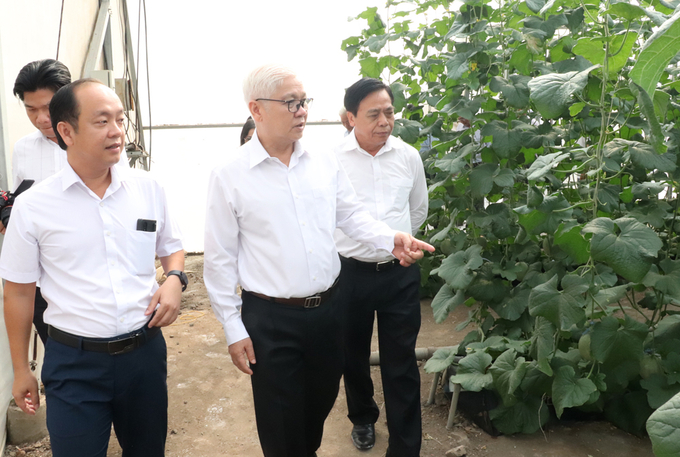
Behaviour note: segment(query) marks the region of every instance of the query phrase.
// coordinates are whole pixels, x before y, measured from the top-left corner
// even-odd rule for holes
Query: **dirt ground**
[[[222,328],[213,315],[202,279],[203,256],[188,256],[186,266],[191,285],[184,294],[181,315],[176,323],[164,330],[168,348],[169,426],[166,456],[173,457],[262,456],[257,436],[249,377],[237,370],[231,362]],[[452,430],[446,430],[449,402],[440,390],[433,406],[423,406],[423,443],[421,456],[444,457],[449,450],[463,445],[469,457],[653,457],[648,438],[641,439],[627,434],[604,422],[574,422],[548,425],[544,432],[529,436],[491,437],[459,414]],[[348,456],[381,457],[385,455],[388,433],[383,417],[376,423],[377,437],[376,446],[370,451],[359,451],[354,448],[349,435],[352,426],[346,417],[347,411],[343,386],[334,407],[326,423],[323,443],[318,452],[319,457],[343,457]],[[454,331],[455,324],[465,319],[467,310],[461,308],[443,324],[434,323],[429,301],[422,301],[422,326],[417,347],[437,347],[454,345],[465,335]],[[49,438],[38,443],[18,447],[8,446],[5,456],[10,456],[50,457]],[[427,400],[433,377],[421,369],[421,399]],[[376,390],[376,400],[382,408],[382,389],[378,367],[373,367],[372,373]],[[113,436],[107,457],[122,457],[122,452]],[[378,350],[374,332],[374,350]]]

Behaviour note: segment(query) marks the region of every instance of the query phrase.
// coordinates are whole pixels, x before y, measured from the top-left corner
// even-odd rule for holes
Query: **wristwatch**
[[[186,289],[188,284],[188,278],[186,274],[182,271],[178,270],[172,270],[166,273],[166,277],[171,277],[169,276],[174,275],[179,278],[182,285],[182,291],[183,293]]]

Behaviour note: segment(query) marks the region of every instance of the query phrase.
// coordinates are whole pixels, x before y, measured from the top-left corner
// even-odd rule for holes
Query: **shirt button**
[[[104,206],[104,202],[103,201],[99,203],[99,206],[102,207]]]
[[[106,236],[111,236],[111,232],[109,231],[104,232],[106,233]]]
[[[310,255],[313,251],[311,248],[309,251]]]
[[[111,266],[115,266],[115,262],[113,261],[111,261],[110,264]]]
[[[306,226],[306,223],[304,222],[301,223],[302,226]]]
[[[124,318],[120,318],[120,322],[122,323],[126,320]]]
[[[120,294],[120,289],[116,288],[114,292],[117,294]]]

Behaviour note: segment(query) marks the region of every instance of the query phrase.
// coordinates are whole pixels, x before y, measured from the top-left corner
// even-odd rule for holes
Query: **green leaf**
[[[447,77],[453,80],[458,80],[470,70],[470,64],[467,55],[462,53],[457,53],[453,58],[449,59],[446,63]]]
[[[539,157],[532,163],[527,172],[527,179],[533,181],[540,179],[546,175],[563,160],[569,157],[570,153],[563,153],[557,152],[555,153],[546,154]]]
[[[481,256],[482,247],[478,245],[472,245],[465,251],[459,251],[452,254],[443,261],[441,266],[438,270],[438,275],[448,283],[453,290],[464,289],[468,286],[474,277],[474,270],[476,270],[483,264],[483,260]]]
[[[489,88],[496,93],[500,92],[508,105],[515,108],[526,108],[529,104],[529,89],[527,84],[531,79],[530,77],[519,75],[510,75],[509,80],[496,76],[492,78],[489,84]]]
[[[470,186],[473,198],[478,198],[486,196],[492,189],[493,185],[493,176],[497,173],[498,167],[496,164],[482,164],[473,169],[470,174]]]
[[[580,264],[586,263],[590,257],[589,250],[589,242],[585,240],[581,233],[583,226],[578,224],[578,222],[574,220],[569,220],[561,223],[555,234],[554,243],[559,246],[573,258],[575,263]]]
[[[371,56],[360,59],[359,61],[361,68],[361,74],[368,77],[375,78],[379,78],[383,68],[378,62],[378,59],[375,57],[369,57]]]
[[[584,301],[582,296],[569,294],[565,291],[560,291],[557,289],[558,279],[557,274],[545,283],[534,288],[529,297],[529,309],[530,315],[544,317],[558,328],[565,331],[570,330],[572,326],[577,325],[585,320],[585,314],[583,309]]]
[[[454,346],[449,348],[443,348],[437,349],[430,359],[425,363],[424,370],[428,373],[437,373],[443,371],[453,364],[458,350],[458,346]]]
[[[447,171],[451,174],[455,175],[464,169],[469,163],[469,158],[470,154],[474,153],[478,150],[479,146],[473,143],[469,143],[459,150],[459,151],[447,153],[444,157],[435,161],[434,165],[443,171]]]
[[[591,394],[597,391],[595,384],[589,379],[576,376],[574,368],[570,366],[563,366],[556,370],[555,379],[553,383],[552,396],[554,406],[555,406],[557,417],[560,418],[565,408],[580,406],[588,402]]]
[[[595,65],[581,72],[569,72],[562,74],[553,73],[533,78],[528,84],[530,91],[530,97],[539,111],[545,118],[552,119],[560,116],[567,107],[573,94],[582,90],[586,87],[589,73],[599,66]]]
[[[542,317],[537,317],[535,322],[534,333],[532,337],[532,345],[535,350],[537,363],[537,367],[540,371],[549,376],[553,376],[553,371],[550,363],[555,350],[555,336],[557,329],[549,320]]]
[[[526,4],[529,9],[534,13],[539,13],[541,10],[545,5],[545,0],[526,0]]]
[[[620,2],[612,5],[607,11],[608,14],[616,16],[627,20],[628,21],[633,21],[637,19],[646,15],[645,10],[639,6],[624,2]]]
[[[591,254],[594,260],[601,261],[607,264],[617,273],[630,281],[640,282],[648,272],[653,260],[662,246],[662,242],[656,233],[648,227],[631,218],[621,218],[614,221],[608,218],[601,217],[590,222],[583,228],[583,233],[592,233],[591,246]]]
[[[659,270],[656,265],[652,265],[651,269],[641,282],[647,287],[653,287],[654,289],[675,300],[680,304],[680,260],[663,259],[660,264],[664,274],[660,274]]]
[[[613,37],[609,42],[608,48],[609,52],[608,63],[609,78],[612,79],[618,77],[618,73],[626,64],[637,38],[637,33],[631,32],[630,33],[617,35]],[[572,49],[573,53],[584,57],[589,60],[592,64],[604,65],[605,55],[605,47],[606,41],[601,37],[585,37],[578,40],[577,45]]]
[[[463,288],[459,290],[454,295],[454,292],[448,284],[444,284],[438,291],[431,304],[436,323],[442,323],[450,313],[454,310],[461,304],[465,302],[465,296]]]
[[[639,142],[629,141],[629,149],[631,161],[636,165],[649,170],[656,170],[664,172],[673,172],[676,168],[676,155],[671,153],[658,154],[651,145]]]
[[[480,351],[469,354],[460,361],[455,375],[451,376],[450,382],[460,384],[464,390],[478,392],[493,385],[493,379],[491,374],[486,371],[492,361],[492,356],[485,352]]]
[[[660,154],[664,153],[667,149],[665,142],[665,136],[662,131],[661,126],[657,118],[653,103],[648,93],[641,87],[634,83],[630,83],[630,87],[631,91],[638,99],[641,111],[645,117],[649,125],[651,133],[651,143],[657,153]]]
[[[647,392],[647,396],[649,404],[652,408],[658,408],[671,399],[672,397],[680,392],[680,384],[670,383],[669,382],[665,375],[657,374],[653,374],[649,378],[641,380],[640,384]]]
[[[489,371],[493,377],[494,387],[501,396],[505,405],[508,406],[515,402],[514,395],[520,385],[527,371],[529,363],[522,357],[517,358],[516,350],[508,349],[500,355],[489,369]]]
[[[626,316],[624,323],[620,324],[619,320],[612,316],[607,316],[592,326],[591,337],[591,351],[595,359],[601,362],[611,362],[615,363],[624,360],[638,360],[642,355],[643,344],[648,332],[645,325]]]
[[[517,320],[523,313],[527,309],[529,300],[530,290],[525,288],[518,291],[516,287],[500,304],[493,304],[491,305],[494,311],[502,318],[511,321]]]
[[[493,120],[484,126],[481,133],[484,137],[492,136],[493,140],[492,146],[497,155],[502,158],[506,158],[513,154],[519,152],[522,146],[522,138],[523,130],[521,126],[516,126],[509,130],[506,123],[498,120]]]
[[[646,428],[652,443],[653,452],[656,457],[675,457],[680,455],[680,394],[677,394],[658,409],[647,419]]]
[[[562,194],[546,196],[536,210],[523,206],[514,209],[518,216],[519,223],[532,235],[538,235],[542,233],[554,233],[562,221],[571,219],[572,215],[572,211],[569,207],[569,203]]]
[[[680,50],[680,10],[677,11],[656,30],[644,43],[634,66],[629,75],[632,80],[640,86],[648,94],[653,94],[657,84],[663,72],[670,61]]]
[[[394,123],[393,130],[392,134],[400,137],[407,143],[412,144],[416,142],[420,134],[423,125],[418,122],[406,119],[396,119]]]
[[[511,406],[500,406],[490,411],[489,415],[492,420],[494,425],[503,433],[509,435],[517,433],[532,434],[536,432],[548,422],[550,415],[548,407],[541,397],[535,396],[527,396],[527,397]]]
[[[588,306],[593,301],[603,308],[611,304],[615,303],[624,298],[629,287],[629,285],[621,285],[619,286],[598,290],[594,295],[589,295],[587,299]]]
[[[512,187],[515,181],[514,178],[514,173],[511,169],[503,168],[496,173],[493,178],[493,182],[500,187]]]
[[[584,102],[577,102],[570,106],[569,109],[570,116],[574,117],[580,113],[586,105],[586,103]]]

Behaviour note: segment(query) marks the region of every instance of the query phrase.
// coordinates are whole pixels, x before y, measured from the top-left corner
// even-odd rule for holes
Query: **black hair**
[[[255,128],[255,124],[254,121],[251,116],[249,116],[242,129],[240,136],[240,145],[241,145],[245,144],[246,140],[245,140],[250,130]]]
[[[46,59],[32,62],[24,66],[20,71],[15,81],[13,91],[14,95],[23,101],[25,92],[34,92],[41,89],[48,89],[56,93],[62,87],[71,83],[71,75],[67,67],[62,63],[53,59]]]
[[[50,102],[49,109],[52,126],[59,145],[65,151],[67,147],[58,131],[57,126],[60,122],[66,122],[70,124],[77,133],[78,129],[78,120],[80,113],[80,107],[74,91],[80,86],[87,83],[104,84],[97,80],[90,78],[85,78],[66,85],[59,89],[55,94]]]
[[[377,91],[384,90],[389,94],[392,103],[394,103],[394,97],[390,87],[379,79],[365,77],[356,82],[346,89],[344,100],[344,105],[346,110],[356,116],[357,115],[359,106],[362,100],[372,93]]]

